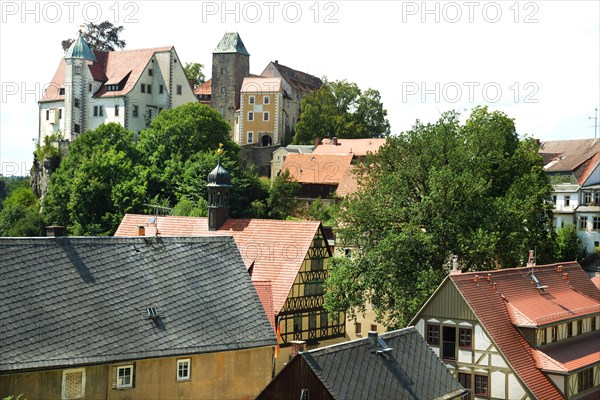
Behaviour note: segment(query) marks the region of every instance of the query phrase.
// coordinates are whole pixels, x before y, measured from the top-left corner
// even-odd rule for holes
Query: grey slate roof
[[[71,45],[65,54],[64,59],[81,59],[93,61],[96,61],[96,57],[88,45],[83,38],[81,32],[80,32],[77,38]]]
[[[243,55],[250,56],[250,55],[246,49],[242,40],[238,33],[234,32],[233,33],[225,33],[222,39],[213,52],[214,53],[238,53]]]
[[[217,237],[157,238],[84,237],[0,239],[0,372],[90,364],[231,350],[276,345],[275,338],[232,236]],[[156,307],[160,316],[155,323],[147,316],[148,307]]]
[[[461,397],[465,390],[428,346],[414,327],[411,327],[378,335],[391,350],[380,354],[371,352],[370,340],[366,338],[301,353],[300,354],[330,393],[336,399],[412,399],[448,399]]]

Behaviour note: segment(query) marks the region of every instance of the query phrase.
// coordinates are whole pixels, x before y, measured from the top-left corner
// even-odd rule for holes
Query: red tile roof
[[[323,139],[320,145],[319,145],[314,149],[313,154],[337,154],[339,155],[352,154],[356,156],[366,156],[368,152],[375,153],[386,143],[386,139],[337,139],[337,145],[334,145],[332,139]]]
[[[211,95],[211,89],[212,79],[210,79],[199,85],[194,89],[194,94],[197,95]]]
[[[339,196],[346,196],[355,193],[358,189],[358,181],[356,176],[354,173],[354,166],[351,164],[345,174],[341,177],[336,193]]]
[[[600,139],[582,139],[580,140],[562,140],[541,142],[539,153],[544,159],[545,165],[544,169],[548,172],[572,172],[578,180],[579,184],[583,184],[596,167],[600,164]]]
[[[253,284],[265,311],[269,322],[274,332],[276,332],[275,323],[275,314],[273,306],[272,290],[271,281],[261,281],[253,280],[252,282]]]
[[[131,91],[153,55],[159,52],[167,52],[174,48],[171,46],[154,48],[116,51],[106,52],[105,51],[93,50],[94,54],[98,60],[88,67],[95,81],[103,82],[102,86],[94,95],[94,97],[113,97],[126,95]],[[42,97],[41,102],[61,100],[64,100],[64,95],[59,95],[59,88],[64,87],[65,60],[62,58],[55,74],[47,89]],[[105,85],[119,84],[123,84],[122,90],[108,92]]]
[[[591,279],[592,283],[600,290],[600,274],[592,278]]]
[[[290,153],[286,157],[281,169],[282,171],[287,169],[292,177],[301,183],[320,184],[338,184],[349,168],[353,157],[352,155],[325,155],[305,154],[299,154]]]
[[[600,343],[597,335],[576,337],[570,340],[568,344],[557,343],[552,345],[548,349],[540,350],[533,350],[533,352],[537,367],[545,371],[562,373],[575,371],[600,362]]]
[[[186,236],[231,235],[234,239],[247,268],[254,264],[252,271],[252,281],[271,281],[274,314],[279,313],[285,302],[314,237],[321,230],[320,222],[306,221],[289,221],[258,219],[227,219],[221,228],[216,231],[209,231],[207,218],[166,216],[158,216],[155,223],[158,231],[157,236]],[[149,221],[150,215],[126,214],[114,236],[137,236],[137,226],[145,226],[146,235],[154,234],[152,225]]]
[[[542,294],[531,281],[531,268],[527,267],[489,271],[490,279],[488,283],[488,272],[476,272],[451,275],[447,278],[453,282],[473,311],[488,334],[496,344],[510,365],[536,398],[543,399],[561,399],[562,395],[538,367],[541,357],[526,341],[512,321],[515,317],[514,310],[518,310],[521,316],[535,323],[544,324],[591,313],[581,309],[573,300],[585,301],[585,306],[596,307],[600,301],[600,294],[577,262],[535,266],[534,273],[542,285],[547,285],[547,294]],[[568,273],[568,281],[563,279],[563,273]],[[560,264],[563,272],[558,272]],[[479,277],[475,283],[475,275]],[[496,284],[495,291],[492,283]],[[559,307],[564,305],[566,310]],[[558,308],[565,312],[558,312]]]

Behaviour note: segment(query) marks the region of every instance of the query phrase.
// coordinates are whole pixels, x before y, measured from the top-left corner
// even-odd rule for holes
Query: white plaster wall
[[[478,323],[474,327],[474,349],[482,351],[487,349],[491,343],[491,341],[486,334],[483,329]]]
[[[498,354],[492,354],[491,357],[491,362],[493,366],[498,367],[505,368],[509,368],[507,364],[502,357]]]
[[[558,389],[563,393],[564,393],[565,383],[565,377],[562,375],[546,374]]]
[[[508,376],[508,383],[509,391],[508,396],[507,396],[509,400],[519,400],[523,398],[523,397],[526,393],[524,389],[514,375],[514,374],[510,373]]]
[[[103,123],[115,122],[124,126],[124,120],[125,112],[123,98],[121,97],[112,97],[110,98],[95,98],[93,102],[91,102],[88,111],[88,129],[92,130],[95,129]],[[103,116],[94,116],[94,106],[103,106]],[[115,116],[115,105],[119,105],[119,116]]]
[[[573,212],[579,203],[577,191],[571,192],[555,192],[553,193],[557,198],[555,205],[555,211],[562,212]],[[569,202],[569,206],[565,206],[565,196],[569,196],[570,200]]]
[[[491,373],[489,380],[490,379],[489,385],[490,389],[490,393],[492,398],[506,398],[506,374],[501,371],[495,371]]]
[[[39,116],[40,120],[40,130],[38,138],[40,145],[43,145],[43,141],[45,137],[50,135],[59,130],[64,131],[65,112],[64,105],[64,101],[57,101],[51,102],[40,103],[40,112]],[[46,120],[46,111],[55,109],[58,114],[58,109],[62,109],[62,118],[58,120],[58,124],[53,124],[52,121]]]
[[[172,107],[176,107],[190,102],[198,102],[198,100],[195,96],[191,87],[188,82],[183,69],[181,62],[174,49],[172,51],[172,57],[178,61],[176,62],[173,61],[173,93],[171,94],[172,98]],[[176,87],[177,85],[182,85],[182,94],[177,96]]]

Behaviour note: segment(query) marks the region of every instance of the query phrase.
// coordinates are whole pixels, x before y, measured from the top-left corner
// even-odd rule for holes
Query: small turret
[[[218,230],[229,216],[229,197],[232,186],[229,173],[221,164],[222,145],[220,145],[220,149],[218,151],[219,157],[217,166],[208,174],[207,184],[208,192],[208,226],[209,230]]]

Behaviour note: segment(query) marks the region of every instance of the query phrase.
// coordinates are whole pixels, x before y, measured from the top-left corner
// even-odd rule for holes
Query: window
[[[309,315],[309,321],[308,319],[309,325],[309,330],[315,330],[317,326],[316,324],[317,318],[317,313],[315,312],[310,312]]]
[[[263,112],[263,121],[269,121],[270,117],[269,112]]]
[[[84,397],[85,393],[85,368],[79,369],[68,369],[63,371],[62,388],[62,399],[80,399]]]
[[[75,124],[74,127],[74,132],[76,133],[80,133],[80,131],[81,129],[79,124]]]
[[[103,106],[94,106],[94,116],[104,117],[103,116]]]
[[[355,334],[358,335],[362,335],[362,327],[361,323],[356,322],[355,325]]]
[[[596,230],[600,230],[600,217],[593,216],[593,229]]]
[[[300,400],[309,400],[309,389],[301,389]]]
[[[428,324],[427,327],[427,343],[430,344],[435,345],[439,345],[440,341],[440,326],[438,325],[432,325]]]
[[[81,70],[82,72],[81,66],[74,66],[74,71],[75,75],[81,75]]]
[[[151,119],[152,117],[152,109],[148,109],[147,111],[147,115],[148,119]]]
[[[159,86],[159,94],[163,94],[164,90],[164,87],[161,83]]]
[[[488,395],[488,377],[486,376],[479,375],[475,375],[475,395],[479,395],[486,396]]]
[[[459,328],[459,347],[467,348],[471,349],[472,347],[472,329],[468,328]]]
[[[321,312],[320,319],[320,326],[321,328],[325,328],[328,327],[328,314],[326,310],[322,310]]]
[[[545,328],[544,328],[540,330],[541,334],[541,344],[546,344],[547,342],[547,332]]]
[[[116,373],[117,377],[116,384],[116,388],[129,388],[133,387],[133,365],[127,365],[125,366],[121,366],[117,367],[117,371]]]
[[[570,321],[568,324],[567,322],[567,337],[572,337],[573,335],[573,325]]]
[[[226,89],[225,87],[221,87],[220,92],[222,94],[226,93]]]
[[[557,197],[558,196],[554,195],[553,194],[552,199],[553,204],[556,204],[557,202]]]
[[[374,332],[377,332],[378,331],[377,326],[376,324],[371,324],[370,330]]]
[[[147,86],[147,93],[150,94],[152,93],[152,87],[149,83]]]
[[[139,107],[138,105],[134,105],[133,108],[132,113],[133,117],[139,117]]]
[[[181,360],[177,360],[177,379],[178,381],[187,380],[191,379],[191,372],[190,368],[191,364],[191,360],[189,359],[183,359]]]
[[[302,316],[301,314],[298,314],[294,315],[294,333],[296,334],[300,334],[302,330]]]
[[[305,296],[318,296],[323,294],[323,282],[321,281],[311,281],[313,282],[309,282],[305,283]]]
[[[249,96],[248,102],[250,103],[248,104],[255,104],[255,96]]]
[[[226,73],[226,69],[224,68],[221,69],[221,74],[225,74]]]
[[[552,326],[551,329],[551,342],[556,342],[558,339],[558,326]]]
[[[78,108],[80,107],[80,99],[78,98],[74,98],[74,106]]]
[[[248,121],[253,121],[254,119],[254,113],[252,112],[248,112]]]
[[[49,118],[50,110],[46,110],[46,119],[48,122]]]
[[[472,388],[472,384],[471,375],[469,374],[463,373],[459,373],[458,376],[459,383],[466,389],[469,391],[469,393],[466,398],[466,399],[470,399],[470,390]]]
[[[591,331],[595,331],[596,329],[596,317],[592,317],[591,320],[591,328],[590,326]]]
[[[115,105],[114,111],[114,115],[117,116],[119,116],[119,105]]]
[[[565,196],[564,199],[564,206],[569,206],[570,204],[570,196]]]
[[[591,192],[584,192],[583,194],[584,200],[583,198],[583,203],[586,204],[586,205],[591,203],[592,196]]]
[[[311,259],[311,271],[322,271],[324,267],[324,259]]]
[[[182,93],[182,87],[181,85],[177,85],[176,90],[177,95],[181,95]]]
[[[575,323],[577,323],[577,334],[580,335],[583,333],[583,321],[581,320],[579,320]]]
[[[60,108],[58,109],[59,115],[59,119],[62,119],[62,108]]]
[[[88,92],[91,92],[92,90],[92,84],[88,84]]]
[[[587,216],[584,216],[580,217],[580,229],[585,230],[587,229]]]
[[[594,204],[596,205],[600,205],[600,192],[594,192],[593,196],[594,198]]]
[[[141,84],[141,93],[146,93],[146,86],[145,84]]]
[[[267,105],[265,104],[270,104],[270,96],[264,96],[263,101],[264,104]]]
[[[94,106],[93,111],[94,118],[95,117],[99,116],[98,115],[98,106]]]
[[[593,367],[585,370],[577,374],[578,378],[578,392],[588,389],[592,387],[593,387]]]
[[[65,88],[59,88],[59,95],[64,95],[65,93]]]
[[[253,132],[248,132],[247,135],[247,143],[253,143]]]
[[[221,116],[224,116],[224,107],[222,107],[221,106],[220,111]]]
[[[153,76],[153,69],[149,69],[148,71],[148,75],[151,76]]]

